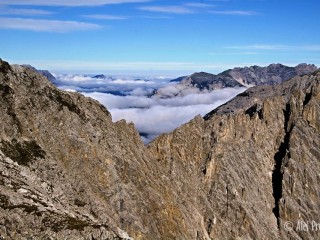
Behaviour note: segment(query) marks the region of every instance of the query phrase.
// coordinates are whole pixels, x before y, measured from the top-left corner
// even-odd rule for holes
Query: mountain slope
[[[138,133],[131,124],[127,124],[123,121],[112,123],[110,114],[101,104],[80,94],[60,91],[43,76],[31,69],[18,66],[12,66],[0,61],[0,104],[1,108],[0,123],[0,145],[2,169],[0,175],[1,188],[0,207],[1,224],[0,235],[7,239],[18,239],[30,237],[62,239],[70,237],[85,239],[100,236],[126,236],[126,232],[133,238],[143,237],[149,239],[154,236],[190,238],[190,227],[197,228],[195,217],[187,218],[186,214],[190,206],[182,206],[171,183],[163,177],[161,167],[145,149]]]
[[[170,180],[182,183],[181,188],[190,191],[188,183],[183,184],[184,180],[194,176],[194,188],[203,189],[204,195],[197,195],[197,202],[202,203],[200,214],[204,217],[204,224],[209,237],[213,239],[232,239],[236,238],[251,239],[317,239],[318,233],[303,232],[296,229],[298,222],[303,221],[310,223],[310,219],[319,219],[319,184],[317,173],[320,169],[320,140],[319,136],[320,124],[320,71],[310,75],[297,77],[281,85],[271,86],[262,86],[251,88],[228,103],[208,114],[204,120],[198,117],[169,134],[163,135],[156,139],[149,148],[162,164],[167,167]],[[288,221],[294,227],[293,231],[289,231],[285,228]]]
[[[224,88],[229,87],[243,87],[243,85],[238,82],[231,77],[227,76],[222,77],[219,75],[215,75],[203,72],[199,72],[201,73],[195,73],[181,81],[181,84],[187,86],[191,87],[195,87],[201,90],[207,89],[208,90],[212,90]]]
[[[228,103],[207,115],[205,119],[198,117],[169,134],[162,135],[147,147],[143,145],[134,126],[123,121],[112,123],[110,113],[96,101],[78,94],[60,91],[44,77],[31,69],[18,66],[11,66],[0,60],[0,170],[0,236],[6,239],[20,239],[30,237],[41,239],[115,239],[131,237],[137,239],[274,239],[316,239],[318,232],[286,231],[283,224],[287,221],[295,223],[300,219],[307,221],[320,219],[319,183],[318,179],[320,152],[319,128],[320,72],[295,78],[280,85],[255,87],[248,90]]]

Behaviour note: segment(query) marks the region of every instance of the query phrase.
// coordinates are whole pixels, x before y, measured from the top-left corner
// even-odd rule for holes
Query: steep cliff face
[[[188,218],[190,207],[181,205],[179,197],[169,180],[163,175],[161,167],[145,149],[139,135],[132,124],[127,124],[123,121],[112,123],[110,113],[96,101],[76,93],[62,92],[52,85],[47,79],[31,69],[17,66],[10,66],[1,60],[0,67],[0,152],[1,163],[0,182],[0,236],[11,239],[17,239],[29,237],[62,239],[67,237],[104,239],[115,237],[151,238],[154,236],[190,238],[198,227],[195,225],[197,216]]]
[[[200,203],[199,213],[203,218],[205,228],[209,237],[213,239],[241,238],[246,239],[316,239],[320,235],[319,231],[308,232],[297,229],[299,221],[303,221],[310,225],[312,221],[319,222],[320,218],[319,209],[319,175],[320,143],[319,132],[320,116],[319,112],[320,92],[320,73],[298,77],[277,86],[263,86],[252,88],[231,101],[210,113],[203,119],[199,117],[177,129],[172,133],[160,136],[148,148],[168,170],[169,177],[174,181],[178,181],[187,193],[195,188],[201,190],[197,197],[196,202]],[[289,232],[287,222],[293,226],[293,230]],[[185,179],[193,178],[191,186]],[[174,172],[170,174],[173,168]]]
[[[9,65],[1,60],[0,70],[0,236],[6,239],[21,239],[31,237],[42,239],[115,239],[124,238],[145,239],[218,239],[232,238],[251,239],[275,239],[280,238],[315,239],[320,231],[285,231],[286,220],[295,223],[299,220],[320,222],[319,173],[320,148],[319,131],[320,73],[298,77],[277,86],[263,86],[252,88],[209,114],[204,118],[198,117],[169,134],[160,136],[146,148],[133,125],[121,121],[113,124],[109,112],[97,102],[76,93],[66,93],[55,88],[47,79],[31,69]]]

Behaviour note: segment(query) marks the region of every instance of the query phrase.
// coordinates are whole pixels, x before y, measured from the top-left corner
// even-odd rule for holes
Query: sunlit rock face
[[[98,102],[79,94],[60,91],[43,76],[31,69],[13,65],[0,61],[0,235],[5,239],[21,239],[31,237],[42,239],[200,239],[278,239],[317,239],[318,231],[300,231],[296,226],[299,220],[307,222],[320,221],[319,178],[320,165],[319,114],[320,91],[319,84],[320,72],[294,78],[279,85],[253,87],[226,104],[209,113],[203,119],[199,116],[170,133],[162,135],[147,146],[143,144],[134,126],[123,121],[113,123],[109,112]],[[294,227],[291,232],[286,228],[289,220]]]

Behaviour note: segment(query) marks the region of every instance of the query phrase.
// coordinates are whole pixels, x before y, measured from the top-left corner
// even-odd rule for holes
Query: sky
[[[87,73],[160,74],[189,74],[196,71],[205,71],[216,73],[235,66],[266,65],[273,63],[281,63],[289,65],[295,65],[302,62],[313,63],[320,67],[320,31],[318,31],[320,20],[320,0],[192,0],[188,1],[146,0],[0,0],[0,37],[1,41],[0,58],[12,63],[30,64],[39,69],[47,69],[57,73]]]

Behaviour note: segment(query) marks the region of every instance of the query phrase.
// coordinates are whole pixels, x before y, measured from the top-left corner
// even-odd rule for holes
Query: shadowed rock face
[[[110,113],[96,101],[76,93],[68,93],[58,90],[43,76],[31,69],[9,65],[1,60],[0,67],[0,235],[6,239],[19,239],[33,236],[42,239],[115,239],[131,237],[137,239],[279,239],[316,239],[320,231],[286,231],[283,224],[288,220],[295,224],[299,220],[320,222],[319,177],[320,142],[319,138],[320,120],[319,112],[320,90],[319,86],[320,72],[295,78],[280,85],[254,87],[209,114],[204,118],[198,117],[169,134],[160,136],[148,146],[144,146],[134,126],[123,121],[112,123]]]

